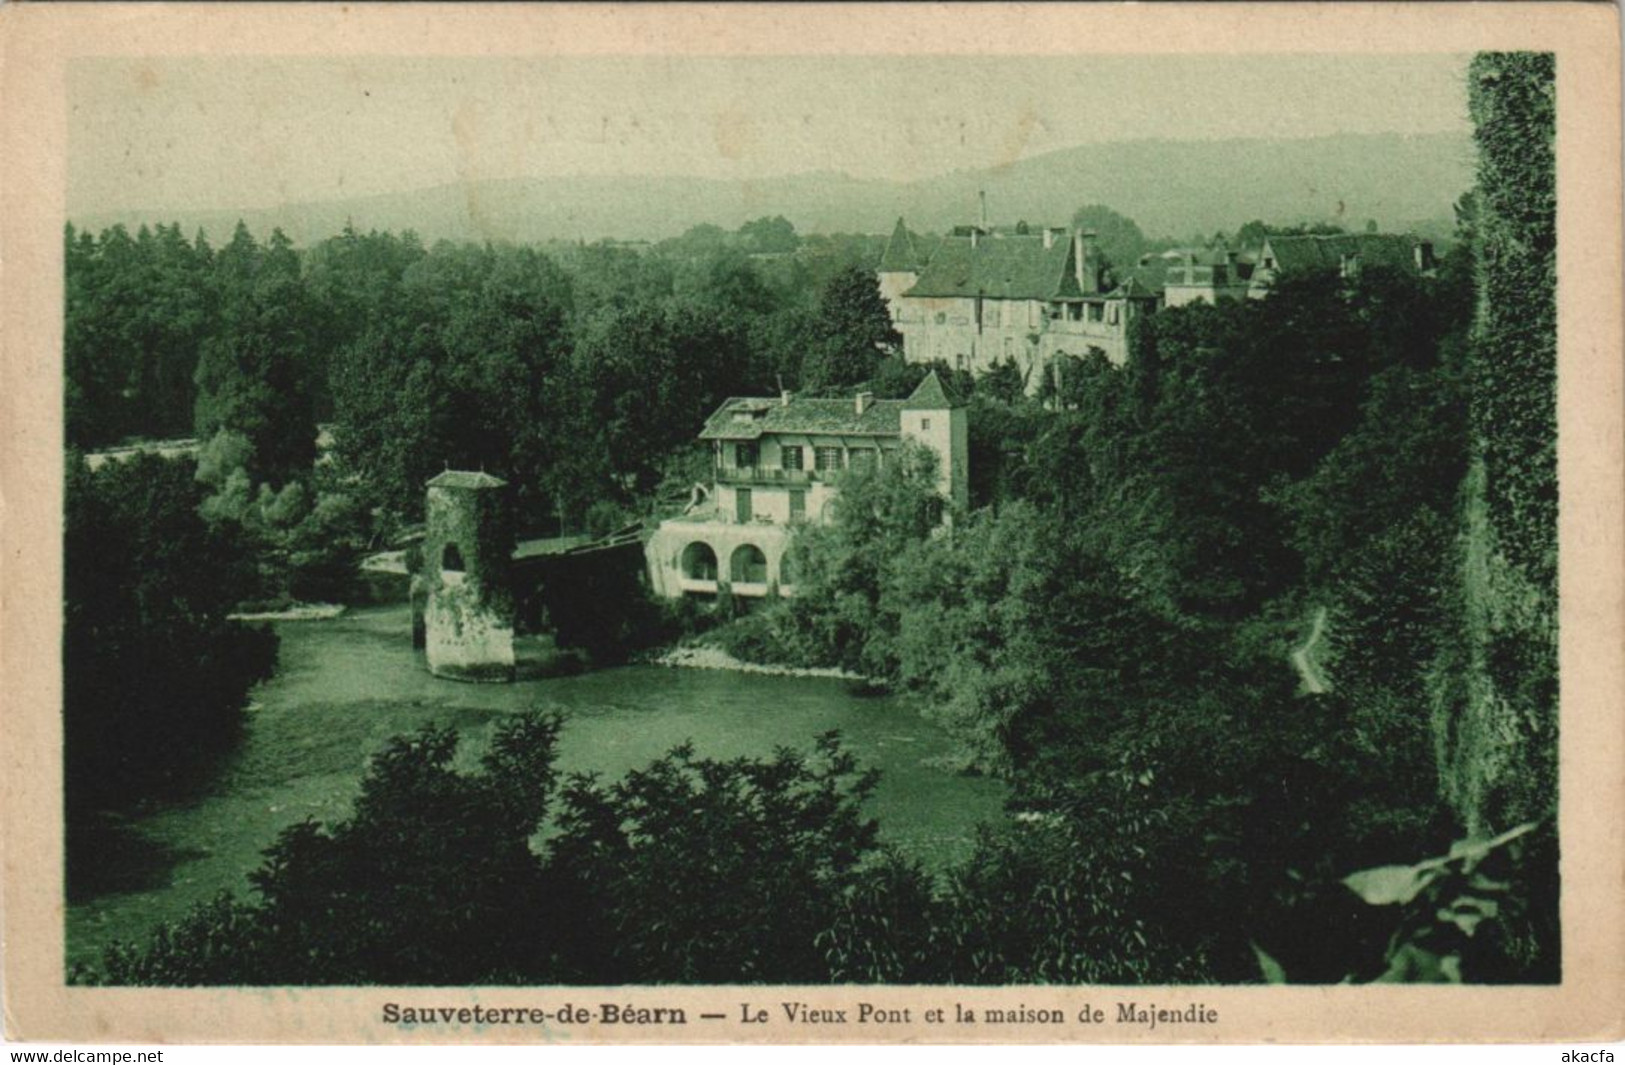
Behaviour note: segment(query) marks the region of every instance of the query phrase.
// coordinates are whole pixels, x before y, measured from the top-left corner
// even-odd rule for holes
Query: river
[[[644,765],[687,739],[705,756],[767,755],[780,746],[809,747],[817,734],[836,728],[863,764],[883,773],[869,807],[886,841],[937,869],[970,853],[977,823],[1000,818],[1005,788],[993,780],[961,776],[937,766],[952,750],[949,740],[904,698],[859,695],[846,682],[640,665],[507,685],[471,685],[431,678],[410,645],[408,613],[404,605],[356,609],[336,619],[277,623],[282,642],[277,675],[254,691],[243,743],[204,793],[186,802],[150,805],[98,831],[89,875],[79,878],[66,915],[68,963],[96,960],[112,940],[145,940],[147,929],[226,889],[247,894],[246,876],[281,829],[310,817],[326,823],[346,816],[369,758],[393,737],[432,722],[455,727],[464,738],[458,762],[471,767],[502,716],[534,707],[555,708],[566,714],[558,766],[565,771],[595,771],[610,779]]]

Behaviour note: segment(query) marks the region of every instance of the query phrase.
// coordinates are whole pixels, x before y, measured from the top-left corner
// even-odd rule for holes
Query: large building
[[[1427,275],[1434,269],[1432,245],[1404,236],[1377,233],[1269,237],[1254,260],[1224,249],[1177,250],[1148,255],[1127,270],[1114,267],[1098,250],[1092,232],[1053,228],[1008,230],[987,226],[985,215],[979,225],[958,227],[935,243],[914,233],[899,218],[877,269],[879,288],[903,341],[906,361],[942,364],[980,374],[1005,361],[1016,364],[1030,393],[1038,390],[1047,367],[1059,356],[1099,353],[1118,366],[1127,362],[1130,323],[1157,310],[1197,303],[1219,304],[1263,297],[1280,276],[1332,270],[1353,279],[1368,265]]]
[[[1096,350],[1117,365],[1126,361],[1128,327],[1136,317],[1155,311],[1161,293],[1131,271],[1118,277],[1097,247],[1092,233],[1051,227],[1034,232],[996,230],[985,225],[958,227],[928,251],[900,218],[882,256],[878,272],[879,286],[904,341],[904,359],[918,363],[938,362],[979,374],[1006,360],[1017,365],[1031,391],[1038,389],[1044,366],[1061,354],[1084,356]]]
[[[940,494],[958,510],[968,505],[968,442],[966,412],[933,372],[904,400],[877,400],[865,392],[847,400],[792,396],[728,398],[708,420],[699,437],[712,445],[714,484],[700,493],[683,516],[663,522],[645,549],[651,582],[656,593],[673,598],[686,594],[713,595],[727,587],[733,596],[760,597],[774,593],[794,594],[794,574],[785,570],[785,549],[797,524],[827,521],[843,475],[895,462],[906,441],[918,444],[936,453]]]

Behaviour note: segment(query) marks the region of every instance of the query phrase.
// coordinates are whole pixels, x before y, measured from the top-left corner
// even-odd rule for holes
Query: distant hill
[[[1064,224],[1083,203],[1103,203],[1132,218],[1152,237],[1182,237],[1233,229],[1254,218],[1276,223],[1341,219],[1352,228],[1374,218],[1387,230],[1450,219],[1453,201],[1472,184],[1472,145],[1466,133],[1413,136],[1384,134],[1269,140],[1119,142],[1057,151],[990,168],[968,169],[909,183],[859,179],[827,171],[746,182],[676,177],[552,177],[476,182],[361,198],[294,204],[259,210],[160,211],[74,214],[74,223],[95,230],[116,223],[179,221],[187,232],[203,227],[217,243],[229,235],[239,216],[261,235],[278,225],[300,245],[337,233],[349,219],[358,229],[414,230],[426,240],[664,239],[702,222],[733,229],[758,216],[783,214],[802,232],[885,232],[901,214],[915,230],[936,231],[975,219],[977,190],[986,189],[992,221]]]

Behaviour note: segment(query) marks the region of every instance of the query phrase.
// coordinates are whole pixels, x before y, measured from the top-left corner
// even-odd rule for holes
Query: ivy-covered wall
[[[464,680],[505,681],[514,679],[514,600],[510,574],[514,537],[513,515],[505,488],[432,486],[428,489],[426,533],[423,548],[423,576],[426,594],[425,619],[425,649],[429,670],[438,676]],[[446,571],[447,547],[454,547],[462,562],[462,571]]]
[[[1464,487],[1460,563],[1455,590],[1459,628],[1435,675],[1434,724],[1442,788],[1470,834],[1486,836],[1555,811],[1557,799],[1557,614],[1556,341],[1555,60],[1549,53],[1482,53],[1469,66],[1469,108],[1476,127],[1478,169],[1472,239],[1476,265],[1477,311],[1470,358],[1471,471]]]

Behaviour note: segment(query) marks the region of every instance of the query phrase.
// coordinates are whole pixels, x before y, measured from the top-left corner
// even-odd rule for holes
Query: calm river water
[[[146,929],[225,889],[247,893],[246,875],[282,828],[307,818],[329,821],[346,816],[369,757],[390,738],[432,722],[456,727],[465,738],[458,760],[473,765],[497,721],[507,714],[532,707],[558,708],[568,716],[561,738],[560,767],[615,777],[643,765],[688,739],[706,756],[766,755],[779,746],[809,747],[817,734],[838,728],[848,748],[883,774],[871,807],[885,839],[931,866],[944,866],[970,853],[978,821],[999,819],[1005,789],[995,781],[960,776],[932,764],[952,751],[949,741],[906,700],[856,695],[841,681],[641,666],[507,685],[469,685],[430,678],[411,646],[405,606],[357,609],[335,620],[279,623],[282,645],[278,675],[255,692],[244,743],[206,794],[190,802],[153,807],[107,828],[94,849],[96,865],[68,906],[68,961],[93,961],[113,939],[145,939]]]

